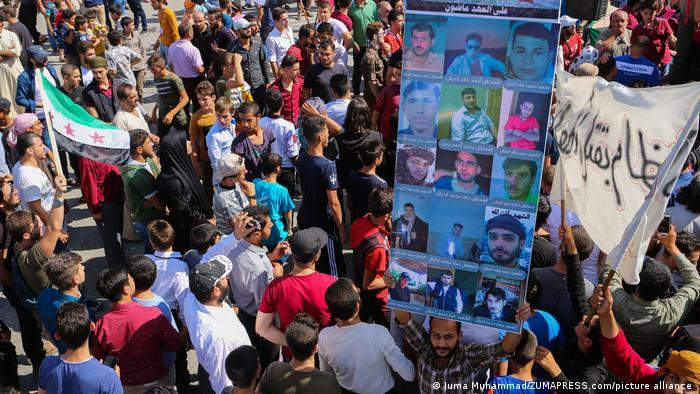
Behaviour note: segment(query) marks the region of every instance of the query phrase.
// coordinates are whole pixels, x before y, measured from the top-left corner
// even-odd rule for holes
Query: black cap
[[[328,236],[326,232],[320,228],[316,227],[313,227],[296,232],[289,240],[289,243],[291,248],[293,257],[300,263],[309,263],[318,254],[321,249],[327,245],[328,240]]]
[[[8,113],[10,112],[12,104],[11,103],[9,100],[3,97],[0,97],[0,111]]]
[[[190,284],[190,290],[196,297],[207,296],[220,280],[228,276],[232,269],[232,263],[228,258],[222,255],[214,257],[208,261],[204,263],[197,264],[194,268],[189,280]]]

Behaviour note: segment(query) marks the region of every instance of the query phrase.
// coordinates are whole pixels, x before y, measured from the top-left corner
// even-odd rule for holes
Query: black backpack
[[[9,253],[12,257],[10,263],[10,270],[13,289],[22,304],[26,309],[31,311],[35,309],[37,304],[38,296],[33,293],[23,276],[19,267],[19,264],[17,260],[17,256],[12,249]]]

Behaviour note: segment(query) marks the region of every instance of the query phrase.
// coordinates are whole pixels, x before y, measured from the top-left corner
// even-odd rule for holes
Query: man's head
[[[258,123],[261,116],[260,113],[260,107],[253,101],[249,102],[245,102],[240,105],[237,111],[237,126],[239,131],[247,134],[251,134],[255,132],[259,128]]]
[[[117,90],[117,97],[119,101],[121,109],[127,112],[131,112],[138,106],[139,102],[138,92],[133,85],[127,83],[123,83]]]
[[[671,273],[668,267],[664,264],[650,258],[646,257],[643,263],[642,269],[639,274],[640,281],[636,290],[636,295],[643,300],[650,302],[664,297],[667,295],[672,283]]]
[[[399,286],[401,289],[405,289],[407,287],[410,280],[410,277],[408,273],[406,272],[402,272],[399,278]]]
[[[17,9],[10,4],[8,4],[3,7],[2,6],[2,11],[4,14],[8,22],[17,18]]]
[[[700,237],[690,232],[682,231],[677,234],[676,245],[680,251],[693,265],[697,265],[698,261],[700,258]],[[670,252],[669,254],[668,251],[664,250],[663,258],[671,258]]]
[[[234,105],[231,99],[227,97],[223,96],[217,99],[214,106],[214,110],[216,115],[217,122],[224,127],[229,127],[231,126],[234,113]]]
[[[98,275],[96,286],[99,294],[113,303],[129,299],[133,296],[135,289],[133,278],[129,274],[126,268],[122,266],[116,266],[114,267],[107,268]]]
[[[467,57],[471,59],[477,59],[480,52],[481,47],[482,43],[482,36],[477,33],[471,33],[466,36],[465,41],[465,49]]]
[[[87,342],[91,332],[94,327],[94,323],[92,323],[86,306],[77,302],[66,302],[60,305],[57,311],[56,318],[56,331],[55,335],[56,339],[61,340],[69,350],[75,350],[83,346]]]
[[[7,230],[12,236],[15,242],[30,243],[32,244],[38,242],[42,235],[42,227],[38,216],[33,215],[30,211],[22,210],[10,214],[7,218]]]
[[[207,17],[209,25],[215,30],[219,31],[218,30],[223,24],[223,16],[222,12],[216,9],[210,9],[207,13]]]
[[[312,116],[304,119],[301,126],[302,132],[309,146],[318,146],[319,144],[323,147],[327,147],[329,142],[329,131],[324,119],[319,116]]]
[[[615,33],[622,34],[627,28],[629,17],[627,12],[621,9],[614,11],[610,16],[610,22],[609,26]]]
[[[300,361],[304,361],[309,359],[314,356],[318,342],[318,324],[310,314],[303,312],[296,315],[293,322],[288,326],[284,336],[287,342],[294,358]]]
[[[141,157],[145,159],[155,157],[153,142],[151,138],[151,135],[148,131],[140,129],[129,130],[130,142],[130,154],[132,158],[137,158]]]
[[[294,56],[284,56],[281,61],[280,66],[283,80],[290,81],[294,80],[298,76],[300,75],[300,64],[299,60]]]
[[[521,333],[521,337],[519,342],[514,351],[514,353],[509,360],[519,366],[524,367],[528,365],[532,366],[535,358],[537,345],[538,345],[537,338],[529,329],[523,329]]]
[[[401,178],[406,177],[405,181],[411,184],[416,184],[424,182],[431,167],[434,162],[434,155],[432,151],[426,148],[416,147],[408,147],[410,148],[405,148],[400,151],[401,155],[400,159],[403,161],[398,164],[403,167],[399,172],[405,172],[405,174],[401,174]]]
[[[255,245],[261,245],[262,241],[268,239],[271,233],[272,223],[270,219],[270,211],[265,205],[252,205],[243,209],[244,212],[253,219],[246,227],[251,228],[254,230],[244,238]]]
[[[363,143],[360,152],[360,158],[363,166],[369,167],[378,166],[382,163],[384,150],[384,146],[382,142],[377,140],[369,139]]]
[[[329,1],[325,0],[323,0],[317,3],[318,9],[317,17],[318,21],[325,22],[326,22],[331,18],[331,14],[333,10]]]
[[[370,194],[368,202],[368,210],[378,223],[382,223],[389,221],[393,210],[393,192],[391,188],[375,188]]]
[[[207,16],[201,11],[195,11],[192,15],[192,26],[199,32],[203,32],[207,27]]]
[[[643,20],[647,25],[655,21],[658,12],[662,10],[663,6],[663,0],[642,0],[640,7],[639,12]]]
[[[196,226],[191,230],[189,238],[190,242],[190,245],[202,255],[206,253],[209,249],[211,247],[219,241],[221,237],[221,233],[216,226],[208,222]]]
[[[630,55],[635,58],[641,58],[651,43],[648,37],[644,36],[637,36],[632,40],[632,44],[630,50]]]
[[[367,39],[370,42],[376,43],[376,45],[380,45],[383,43],[385,34],[384,29],[382,22],[372,22],[367,25],[365,30]]]
[[[391,10],[388,14],[388,21],[390,28],[392,32],[402,32],[403,30],[405,20],[404,15],[400,12],[396,10]]]
[[[162,5],[163,7],[167,5],[167,0],[150,0],[151,5],[154,10],[157,10],[161,8]]]
[[[444,286],[448,286],[452,284],[453,275],[451,271],[444,271],[440,276],[440,280],[442,285]]]
[[[219,160],[214,171],[214,178],[218,180],[221,185],[231,188],[235,186],[235,184],[245,180],[245,176],[247,173],[244,158],[234,153],[225,153]]]
[[[435,32],[431,24],[427,22],[417,22],[411,29],[411,49],[416,56],[423,57],[428,56],[432,49],[435,36]]]
[[[25,132],[17,137],[16,149],[17,149],[19,155],[24,159],[33,158],[37,160],[41,160],[46,157],[46,147],[40,137],[36,134],[32,132]]]
[[[462,336],[461,326],[461,322],[434,317],[429,317],[429,335],[431,344],[436,356],[442,359],[450,359],[459,345],[459,342]]]
[[[94,81],[101,85],[108,85],[111,79],[108,72],[108,65],[107,60],[103,57],[97,56],[90,61],[90,68],[93,75]]]
[[[325,295],[325,299],[329,312],[337,319],[343,321],[347,321],[356,316],[359,312],[361,302],[358,290],[350,279],[346,278],[340,278],[327,289]]]
[[[84,41],[79,43],[78,44],[78,52],[80,60],[81,65],[88,67],[92,59],[95,58],[96,54],[94,46],[91,41]]]
[[[333,67],[335,63],[335,45],[333,40],[322,40],[318,46],[318,53],[319,61],[324,67],[329,69]]]
[[[477,101],[477,94],[475,89],[471,88],[464,88],[461,93],[461,96],[463,107],[471,111],[478,110]]]
[[[208,81],[201,81],[197,86],[195,91],[196,93],[197,100],[201,107],[206,111],[210,112],[215,110],[214,105],[216,98],[215,89],[213,85]]]
[[[415,208],[413,204],[411,203],[408,203],[404,204],[404,212],[402,216],[407,220],[411,220],[416,217]]]
[[[594,243],[582,225],[573,225],[571,227],[572,233],[580,261],[585,261],[590,255],[595,245]]]
[[[259,164],[259,168],[263,176],[268,176],[273,174],[277,174],[281,171],[282,165],[282,158],[279,154],[270,152],[262,156]]]
[[[64,64],[61,68],[61,74],[63,81],[63,86],[67,88],[72,89],[80,85],[81,77],[80,69],[76,66],[69,64]]]
[[[232,263],[226,256],[220,255],[214,257],[208,261],[197,264],[191,274],[189,279],[190,289],[195,297],[200,303],[205,305],[220,306],[229,293],[229,283],[228,276],[232,269]]]
[[[178,27],[178,33],[180,37],[180,39],[185,40],[191,41],[192,40],[193,34],[192,26],[188,24],[180,24]]]
[[[336,0],[335,2],[339,10],[348,9],[352,4],[352,0]]]
[[[133,279],[135,287],[135,291],[142,291],[149,290],[154,284],[156,277],[156,266],[154,262],[144,255],[134,255],[126,259],[126,267],[130,275]]]
[[[544,195],[540,195],[539,198],[535,224],[535,231],[539,230],[546,222],[552,211],[550,201],[548,196]]]
[[[454,164],[455,171],[460,182],[469,183],[475,182],[476,178],[481,174],[482,169],[475,155],[468,152],[458,152]]]
[[[175,232],[173,227],[166,221],[161,219],[157,219],[148,224],[147,229],[150,243],[155,250],[163,252],[171,249],[174,243],[175,237]]]
[[[404,1],[402,0],[389,0],[390,4],[392,7],[392,9],[400,12],[403,14],[405,10],[404,5]]]
[[[250,39],[253,35],[250,22],[249,22],[244,18],[239,18],[233,22],[233,28],[237,33],[240,39]]]
[[[110,45],[114,47],[122,45],[124,38],[124,36],[122,32],[117,30],[112,30],[107,34],[107,38]]]
[[[230,352],[225,361],[225,367],[226,375],[236,388],[248,388],[252,386],[260,375],[260,368],[259,358],[255,347],[248,345],[242,345]]]
[[[48,63],[48,54],[42,47],[37,45],[32,45],[27,50],[27,57],[31,65],[33,65],[33,68],[41,68],[45,67]]]
[[[496,287],[492,287],[487,290],[485,294],[486,302],[487,307],[492,315],[500,315],[502,312],[506,302],[506,295],[504,290],[500,288]]]
[[[516,267],[518,258],[524,245],[526,233],[525,228],[519,220],[512,216],[505,214],[501,214],[490,219],[486,224],[485,228],[489,254],[497,265],[512,267]]]
[[[537,177],[537,164],[529,160],[510,158],[506,158],[503,163],[504,177],[504,189],[508,198],[514,200],[525,201],[528,197],[531,189]]]
[[[389,24],[388,18],[388,15],[392,10],[391,4],[388,1],[385,0],[381,1],[377,4],[377,13],[382,24]]]
[[[85,279],[85,270],[83,265],[81,256],[76,253],[70,252],[62,252],[54,255],[48,259],[44,266],[44,271],[52,284],[60,291],[65,291],[76,288],[84,283]]]
[[[286,9],[279,7],[273,9],[272,14],[273,19],[275,27],[279,31],[283,32],[287,29],[289,25],[288,12]]]
[[[460,236],[463,229],[463,225],[460,223],[454,223],[453,226],[452,231],[452,235],[456,236],[454,237],[458,237]]]
[[[151,55],[147,61],[147,65],[150,70],[154,76],[154,78],[163,78],[167,75],[166,62],[164,58],[158,53],[153,53],[155,54]]]
[[[135,26],[134,21],[131,17],[125,16],[121,18],[120,23],[123,33],[128,36],[132,34],[136,29]]]
[[[315,41],[316,31],[314,24],[306,24],[299,27],[298,38],[299,46],[303,49],[305,49],[307,44],[311,44]]]
[[[407,84],[401,97],[405,115],[412,132],[415,135],[431,137],[435,137],[435,131],[439,109],[440,95],[440,85],[436,84],[419,81],[412,81]]]
[[[336,74],[331,77],[330,82],[330,86],[333,93],[336,98],[344,98],[348,96],[350,91],[350,87],[349,80],[348,76],[344,74]]]
[[[292,237],[290,237],[289,242],[295,266],[306,268],[310,267],[319,260],[321,253],[321,249],[327,245],[328,241],[328,236],[325,231],[317,227],[313,227],[295,232]]]
[[[531,81],[542,81],[546,74],[552,60],[556,45],[553,40],[551,31],[541,23],[531,22],[527,22],[521,24],[516,27],[512,34],[511,52],[509,58],[510,65],[515,76],[519,79]]]
[[[0,196],[1,208],[6,211],[11,212],[15,210],[20,204],[20,200],[18,190],[13,187],[13,182],[7,177],[0,180]]]

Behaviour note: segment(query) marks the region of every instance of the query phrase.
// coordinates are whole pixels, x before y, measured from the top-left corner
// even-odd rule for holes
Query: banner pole
[[[40,89],[40,95],[45,116],[45,120],[47,127],[48,134],[52,149],[54,160],[54,164],[56,168],[56,173],[59,175],[65,176],[62,171],[62,168],[57,144],[49,111],[46,105],[48,102],[43,86],[43,82],[41,73],[36,73],[35,77],[36,85],[37,89]],[[66,192],[65,187],[62,187],[63,191]]]
[[[566,184],[566,178],[563,173],[563,166],[562,164],[558,170],[562,172],[562,174],[559,174],[561,180],[560,185],[561,188],[560,193],[561,198],[560,203],[561,213],[560,211],[561,219],[560,224],[566,224],[566,193],[567,189]]]
[[[602,290],[604,295],[609,285],[613,278],[616,273],[616,271],[612,269],[610,269],[603,284]],[[596,310],[592,305],[591,308],[588,313],[584,322],[584,327],[589,327],[593,317],[594,316],[596,315]]]

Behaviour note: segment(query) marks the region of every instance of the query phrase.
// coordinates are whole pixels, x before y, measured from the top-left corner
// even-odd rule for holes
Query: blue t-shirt
[[[660,83],[660,73],[658,68],[655,64],[643,57],[636,59],[633,58],[629,55],[615,57],[618,72],[613,80],[626,86],[631,87],[635,82],[640,80],[645,82],[648,87],[658,86]]]
[[[495,389],[491,388],[486,392],[490,394],[554,394],[554,389],[544,389],[537,385],[532,385],[532,383],[510,376],[491,377],[488,382],[489,385],[499,385],[500,388]],[[541,380],[537,379],[532,382],[541,382]],[[539,387],[536,389],[533,387]]]
[[[56,324],[56,320],[58,308],[65,302],[77,302],[87,306],[87,298],[84,294],[79,298],[64,294],[57,290],[52,288],[45,288],[40,294],[37,300],[37,313],[39,314],[42,324],[50,335],[60,354],[64,353],[67,349],[66,345],[62,341],[54,339],[54,335],[57,329]],[[87,307],[91,321],[96,321],[93,309]]]
[[[233,26],[233,22],[231,17],[228,13],[224,12],[222,14],[222,22],[225,28],[231,29]]]
[[[262,242],[264,245],[273,247],[287,238],[287,233],[284,228],[284,222],[285,214],[296,207],[286,188],[277,183],[271,183],[258,178],[253,181],[255,185],[255,193],[257,197],[257,203],[268,208],[270,212],[270,218],[272,222],[272,227],[270,237]]]
[[[41,364],[39,372],[38,387],[49,393],[76,394],[123,394],[123,389],[120,381],[115,371],[108,367],[102,364],[92,357],[86,361],[74,363],[64,361],[58,356],[48,356]]]
[[[300,229],[304,229],[312,227],[319,227],[323,229],[328,229],[331,220],[329,216],[327,190],[338,190],[338,181],[336,167],[333,162],[322,156],[311,156],[306,153],[302,153],[296,163],[300,180],[303,197],[298,214],[298,224]]]
[[[157,307],[170,322],[173,328],[177,331],[177,327],[171,310],[167,303],[161,297],[154,293],[153,294],[153,298],[148,300],[135,297],[134,296],[132,300],[143,306],[148,307]],[[169,352],[163,351],[163,358],[164,362],[167,367],[174,365],[176,354],[175,352]]]

